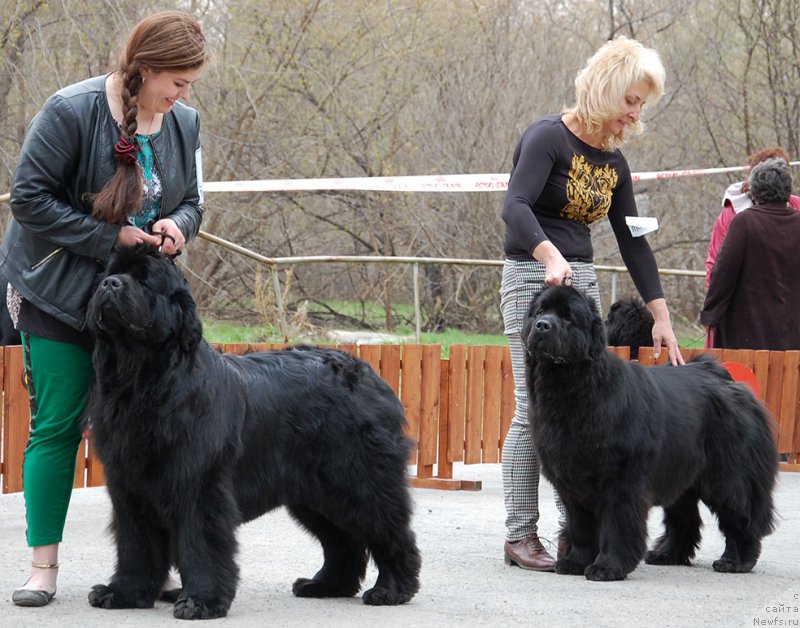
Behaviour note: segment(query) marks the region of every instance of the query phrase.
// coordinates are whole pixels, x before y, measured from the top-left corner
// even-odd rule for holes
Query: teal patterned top
[[[141,211],[128,217],[128,223],[149,232],[151,227],[158,219],[161,207],[162,187],[161,175],[158,164],[153,152],[151,141],[161,133],[160,129],[151,135],[137,135],[135,139],[139,142],[140,148],[138,155],[138,162],[143,174],[144,182],[144,191]]]

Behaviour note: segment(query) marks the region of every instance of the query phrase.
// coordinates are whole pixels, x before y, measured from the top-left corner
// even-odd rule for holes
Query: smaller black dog
[[[652,330],[654,323],[654,318],[641,299],[634,297],[627,297],[612,304],[605,322],[608,345],[614,347],[630,347],[630,359],[637,359],[639,347],[647,347],[652,346]]]

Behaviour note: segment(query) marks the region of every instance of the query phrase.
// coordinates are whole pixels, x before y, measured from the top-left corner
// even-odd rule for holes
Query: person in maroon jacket
[[[725,192],[722,201],[722,208],[713,226],[708,249],[706,264],[706,290],[709,286],[711,274],[715,264],[718,254],[734,216],[752,206],[753,202],[749,194],[749,186],[746,180],[729,185]],[[789,163],[789,156],[781,146],[764,149],[750,156],[748,160],[750,168],[763,161],[774,158],[780,158]],[[788,205],[800,211],[800,197],[791,194]]]
[[[800,258],[795,251],[800,238],[800,212],[789,206],[792,184],[791,168],[783,158],[768,160],[754,166],[749,177],[749,194],[755,204],[734,217],[715,264],[699,321],[714,335],[714,346],[720,348],[782,350],[800,349],[800,325],[796,316],[800,308]]]
[[[622,257],[641,296],[654,317],[653,344],[656,357],[665,345],[673,365],[683,363],[671,322],[652,250],[644,237],[633,237],[626,218],[638,216],[629,166],[619,149],[628,137],[644,131],[639,118],[645,103],[654,103],[663,95],[665,72],[657,52],[622,36],[601,47],[575,79],[575,105],[561,114],[544,116],[532,124],[523,134],[513,154],[512,169],[502,214],[506,226],[504,247],[505,257],[501,288],[501,309],[511,352],[516,408],[502,451],[504,495],[506,517],[505,563],[536,571],[552,571],[556,563],[538,538],[538,497],[539,467],[529,427],[524,351],[520,333],[531,301],[547,286],[565,283],[585,292],[599,305],[599,293],[593,259],[590,225],[608,215]]]

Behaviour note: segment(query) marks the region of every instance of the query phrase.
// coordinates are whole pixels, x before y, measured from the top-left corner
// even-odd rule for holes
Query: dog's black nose
[[[551,330],[553,326],[552,322],[545,318],[541,318],[536,320],[534,324],[534,328],[539,332],[547,332]]]
[[[116,276],[110,276],[103,279],[101,283],[101,287],[108,290],[114,291],[118,290],[123,287],[123,282]]]

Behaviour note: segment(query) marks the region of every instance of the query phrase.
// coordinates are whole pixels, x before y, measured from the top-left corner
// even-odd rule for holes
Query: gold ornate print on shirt
[[[586,162],[583,156],[574,154],[567,180],[566,189],[568,203],[562,210],[561,216],[587,225],[604,217],[609,211],[612,199],[612,194],[618,180],[618,172],[607,164],[603,166],[596,166]]]

